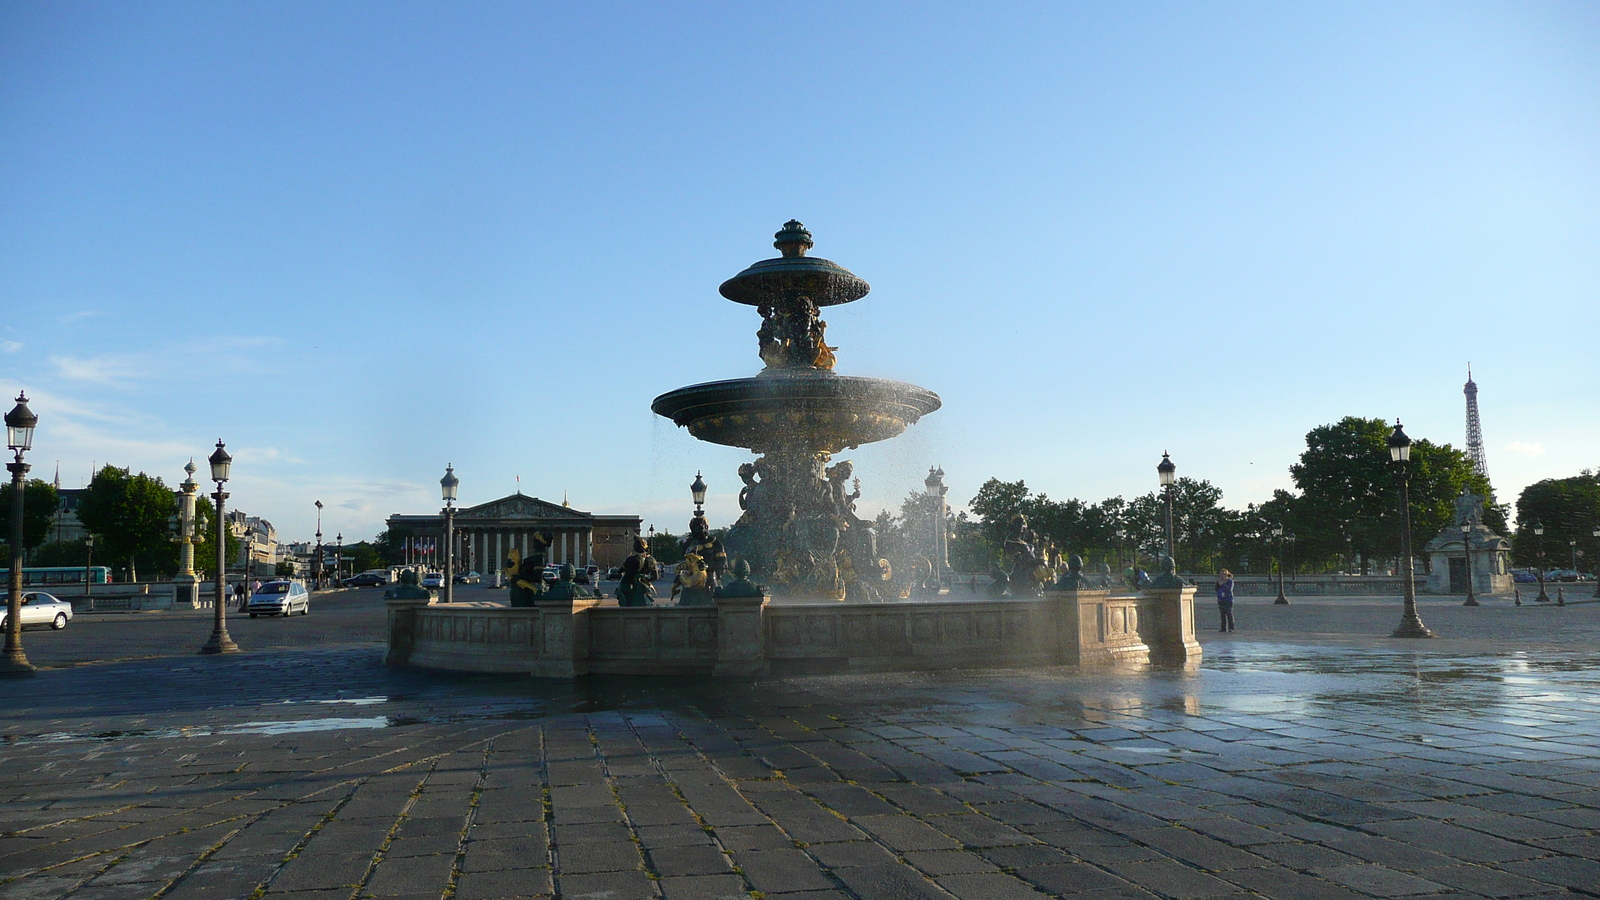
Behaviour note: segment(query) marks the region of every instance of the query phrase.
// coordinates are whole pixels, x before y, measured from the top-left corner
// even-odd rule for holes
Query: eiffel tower
[[[1472,378],[1469,362],[1468,369],[1468,379],[1464,387],[1464,393],[1466,397],[1467,453],[1477,473],[1487,478],[1487,469],[1477,399],[1478,388]]]

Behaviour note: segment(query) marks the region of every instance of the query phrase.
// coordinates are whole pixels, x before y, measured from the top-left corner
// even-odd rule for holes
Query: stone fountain
[[[726,545],[786,599],[874,599],[879,562],[870,525],[856,516],[853,505],[861,490],[848,460],[830,466],[834,454],[894,437],[942,404],[935,392],[894,380],[837,374],[820,309],[862,299],[870,290],[868,283],[833,261],[805,255],[813,246],[812,236],[799,221],[790,220],[774,238],[780,257],[758,261],[720,285],[720,294],[731,301],[755,307],[763,319],[757,333],[759,355],[766,367],[752,377],[696,384],[665,393],[654,400],[651,410],[685,428],[699,440],[748,449],[759,458],[740,467],[742,515],[727,534]]]

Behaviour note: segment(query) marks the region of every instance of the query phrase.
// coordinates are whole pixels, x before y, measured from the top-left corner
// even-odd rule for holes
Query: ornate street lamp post
[[[1577,563],[1577,541],[1575,538],[1569,540],[1569,545],[1571,556],[1570,568],[1575,572],[1578,568]]]
[[[1289,583],[1288,592],[1292,593],[1297,591],[1297,573],[1296,548],[1297,537],[1294,533],[1289,532],[1284,535],[1288,545],[1289,573]]]
[[[1401,622],[1391,637],[1404,638],[1431,638],[1435,636],[1421,621],[1416,609],[1414,574],[1412,561],[1409,507],[1409,474],[1408,469],[1411,441],[1404,433],[1400,422],[1397,418],[1395,431],[1386,439],[1399,484],[1402,533],[1400,566],[1402,571],[1404,606]]]
[[[1471,540],[1473,526],[1470,518],[1461,524],[1461,529],[1465,559],[1467,594],[1464,606],[1473,607],[1481,605],[1475,596],[1473,572]]]
[[[239,651],[239,647],[232,641],[226,629],[225,616],[226,603],[224,593],[226,586],[226,529],[225,502],[229,495],[223,487],[229,478],[232,458],[226,451],[224,443],[219,440],[213,453],[209,458],[211,477],[217,487],[212,496],[216,504],[217,528],[217,569],[214,602],[214,625],[212,634],[199,653],[204,654],[219,654]]]
[[[1593,596],[1600,599],[1600,572],[1596,573],[1596,588]],[[1592,531],[1592,536],[1600,542],[1600,525],[1596,525]],[[1595,564],[1600,566],[1600,561]]]
[[[1284,592],[1284,550],[1285,532],[1282,524],[1271,527],[1271,536],[1276,541],[1278,549],[1276,559],[1278,572],[1277,587],[1277,594],[1273,605],[1288,605],[1289,601]]]
[[[697,471],[696,477],[690,486],[693,502],[695,506],[695,516],[703,516],[703,504],[708,488],[702,477],[701,473]]]
[[[314,589],[320,590],[322,586],[322,575],[323,557],[321,523],[321,517],[323,506],[322,501],[316,499],[315,504],[317,511],[317,522],[315,535],[316,543],[316,549],[313,564],[313,577]]]
[[[444,603],[453,603],[453,526],[454,506],[458,493],[459,479],[453,474],[453,465],[447,464],[447,470],[440,482],[442,497],[445,503],[444,513],[445,533],[445,549],[443,575],[441,588]]]
[[[90,598],[92,591],[92,555],[95,542],[95,538],[93,534],[87,534],[85,537],[86,553],[85,580],[85,597]],[[89,607],[92,609],[92,602]]]
[[[1175,477],[1176,466],[1170,459],[1169,455],[1164,451],[1162,460],[1157,467],[1159,482],[1165,495],[1166,555],[1175,561],[1175,541],[1173,521],[1173,492],[1175,488],[1176,476]]]
[[[1118,550],[1117,565],[1125,570],[1118,575],[1126,576],[1127,561],[1125,554],[1125,546],[1126,530],[1122,528],[1118,528],[1114,531],[1118,544]]]
[[[943,482],[944,473],[941,467],[930,467],[929,473],[925,480],[925,485],[934,517],[932,558],[936,585],[942,590],[945,583],[945,572],[949,570],[947,525],[946,520],[947,505],[945,499],[948,489]]]
[[[333,580],[335,588],[341,586],[342,582],[342,566],[343,562],[342,549],[342,532],[336,535],[336,554],[334,576]]]
[[[1539,591],[1536,602],[1551,602],[1545,590],[1545,554],[1542,539],[1544,528],[1542,523],[1536,522],[1533,528],[1536,539],[1536,553],[1538,564],[1537,575]]]
[[[0,660],[0,675],[23,675],[35,673],[36,669],[27,659],[22,647],[21,632],[21,616],[23,569],[22,551],[24,540],[24,477],[31,467],[23,461],[24,453],[30,450],[38,417],[28,408],[25,393],[19,392],[16,406],[4,416],[7,433],[7,447],[16,454],[7,467],[12,476],[9,589],[7,603],[7,621],[3,656]]]

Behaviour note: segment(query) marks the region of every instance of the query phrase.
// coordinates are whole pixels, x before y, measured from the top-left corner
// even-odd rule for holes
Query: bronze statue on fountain
[[[848,461],[829,466],[835,453],[896,436],[941,405],[936,393],[892,380],[836,374],[836,348],[828,345],[821,309],[858,300],[871,290],[867,283],[834,262],[805,255],[813,246],[811,234],[793,219],[774,237],[781,256],[755,263],[721,285],[720,293],[729,300],[755,307],[763,319],[756,333],[763,369],[754,377],[692,385],[656,397],[651,409],[685,427],[698,439],[749,449],[760,457],[739,467],[741,516],[726,536],[726,551],[749,560],[756,572],[771,582],[777,594],[786,598],[840,599],[853,590],[857,597],[881,592],[875,541],[869,524],[855,516],[854,503],[862,494]]]

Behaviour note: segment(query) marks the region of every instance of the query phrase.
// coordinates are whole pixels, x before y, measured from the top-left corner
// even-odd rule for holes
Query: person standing
[[[1220,624],[1219,633],[1235,631],[1235,626],[1233,613],[1234,599],[1234,581],[1230,571],[1223,569],[1218,573],[1215,587],[1220,618]]]

